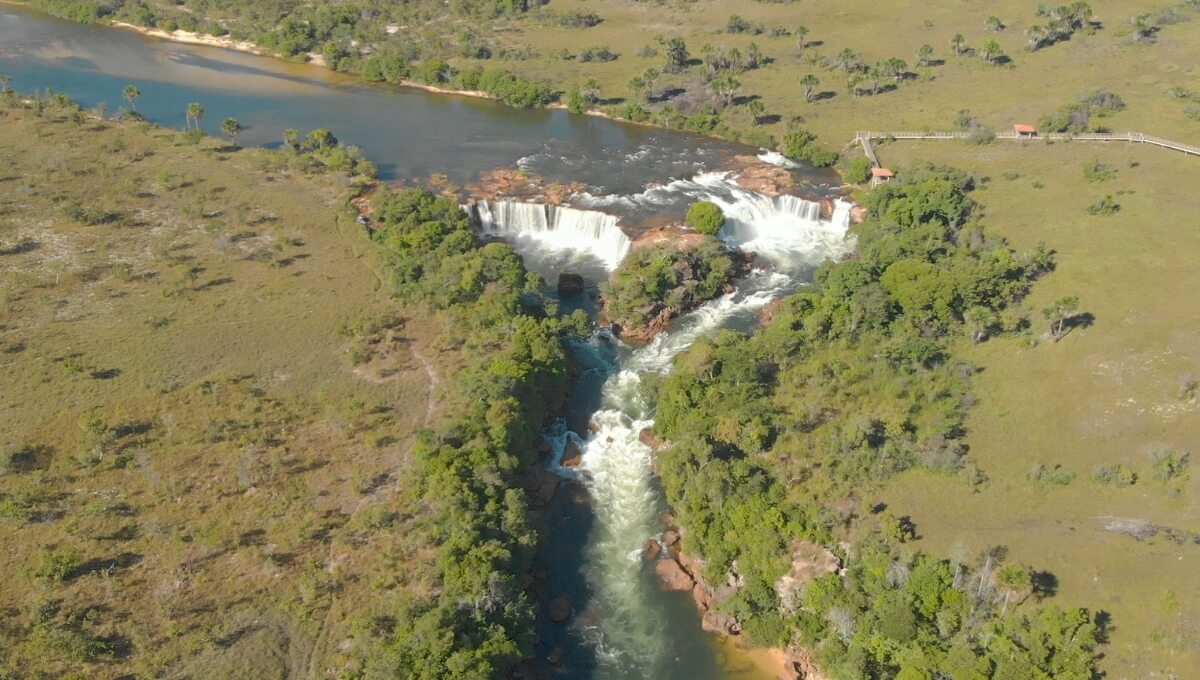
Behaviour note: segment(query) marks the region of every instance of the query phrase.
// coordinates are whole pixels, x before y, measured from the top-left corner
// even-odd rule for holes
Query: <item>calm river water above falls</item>
[[[457,184],[467,184],[495,167],[520,167],[555,181],[583,183],[587,189],[572,202],[586,211],[548,215],[529,204],[485,205],[490,232],[515,243],[532,267],[553,278],[559,268],[574,265],[596,283],[629,246],[606,213],[629,222],[650,216],[680,219],[687,204],[700,197],[719,202],[731,219],[721,238],[756,252],[767,266],[742,281],[736,293],[712,302],[675,323],[671,333],[638,350],[597,338],[573,348],[579,375],[564,423],[547,437],[560,447],[574,440],[584,454],[575,490],[559,494],[539,567],[551,575],[543,601],[565,594],[571,597],[575,614],[566,626],[541,620],[539,658],[558,646],[566,650],[562,665],[542,669],[557,677],[606,679],[757,680],[770,677],[756,658],[704,633],[689,594],[660,592],[651,567],[640,558],[641,547],[661,530],[656,519],[664,504],[650,472],[650,450],[638,440],[638,431],[654,421],[637,388],[643,374],[669,371],[671,358],[697,338],[727,327],[750,327],[765,302],[804,283],[817,263],[845,249],[846,205],[822,218],[817,204],[788,196],[773,199],[740,189],[718,170],[734,156],[757,153],[754,148],[560,111],[518,111],[490,101],[398,88],[368,86],[321,68],[229,51],[148,39],[133,32],[71,23],[0,3],[0,69],[19,91],[53,88],[90,107],[106,101],[112,111],[123,104],[120,91],[131,82],[141,89],[137,110],[162,125],[183,128],[186,104],[199,101],[206,108],[205,127],[213,133],[225,117],[235,117],[247,128],[238,141],[250,145],[278,145],[285,129],[329,128],[344,142],[362,146],[388,180],[418,180],[442,172]],[[836,195],[835,175],[810,169],[794,171],[811,196]]]

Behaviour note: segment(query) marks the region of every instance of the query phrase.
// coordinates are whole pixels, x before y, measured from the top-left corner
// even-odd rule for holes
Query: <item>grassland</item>
[[[1057,343],[1008,338],[960,348],[961,354],[983,369],[975,380],[978,401],[967,422],[970,458],[991,480],[977,490],[935,475],[910,473],[897,479],[881,497],[899,512],[911,513],[921,537],[916,546],[939,554],[976,553],[992,545],[1008,546],[1010,558],[1056,576],[1058,601],[1084,604],[1111,615],[1114,628],[1102,667],[1114,678],[1185,677],[1200,664],[1200,615],[1185,603],[1200,600],[1195,532],[1200,523],[1198,475],[1164,482],[1154,478],[1152,456],[1162,450],[1194,451],[1200,436],[1200,401],[1185,386],[1200,370],[1200,308],[1193,293],[1200,284],[1200,198],[1185,188],[1200,184],[1200,161],[1148,147],[1070,143],[973,147],[957,142],[896,143],[880,150],[884,160],[899,166],[918,158],[954,164],[991,179],[975,196],[986,208],[987,223],[1023,251],[1044,242],[1057,253],[1058,267],[1038,284],[1027,302],[1034,325],[1028,337],[1038,340],[1044,328],[1038,310],[1064,295],[1078,295],[1082,311],[1095,316],[1091,326],[1077,328]],[[1113,530],[1113,519],[1132,519],[1183,533],[1173,539],[1165,530],[1143,541]],[[1134,485],[1120,488],[1093,480],[1095,468],[1121,464],[1138,475]],[[1065,486],[1030,480],[1029,473],[1037,465],[1060,465],[1076,478]],[[1092,185],[1082,181],[1084,164],[1096,159],[1117,170],[1116,178]],[[1101,195],[1112,193],[1122,208],[1115,216],[1090,216],[1084,209]]]
[[[20,109],[0,110],[0,296],[0,370],[3,376],[0,488],[0,598],[7,611],[0,629],[0,667],[21,677],[303,677],[325,672],[351,651],[363,614],[386,613],[388,593],[422,591],[424,534],[402,528],[420,510],[401,492],[416,429],[436,423],[449,360],[434,347],[435,325],[420,315],[400,316],[372,270],[368,239],[344,208],[348,180],[333,174],[309,177],[288,173],[274,152],[229,148],[213,140],[185,144],[182,134],[134,123],[89,120],[76,129],[50,107],[42,119]],[[369,346],[338,334],[338,326],[364,327],[378,330]]]

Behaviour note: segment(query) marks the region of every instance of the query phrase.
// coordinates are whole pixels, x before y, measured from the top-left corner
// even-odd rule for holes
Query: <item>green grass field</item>
[[[1200,185],[1200,159],[1144,146],[1073,143],[998,143],[978,148],[959,142],[897,142],[879,150],[884,161],[901,166],[918,157],[956,165],[991,179],[974,197],[984,205],[986,224],[1024,251],[1043,241],[1057,252],[1057,269],[1040,281],[1027,301],[1038,345],[1030,349],[1020,337],[962,346],[963,355],[983,369],[975,381],[978,402],[968,420],[970,457],[991,479],[977,494],[961,481],[912,472],[892,482],[882,498],[898,512],[911,513],[922,539],[917,546],[945,555],[965,548],[972,555],[992,545],[1008,546],[1010,558],[1055,575],[1058,585],[1056,600],[1088,606],[1112,615],[1113,630],[1103,666],[1113,678],[1184,677],[1200,665],[1200,615],[1187,604],[1200,598],[1195,532],[1200,525],[1200,475],[1164,482],[1153,478],[1152,454],[1167,448],[1195,453],[1200,436],[1200,403],[1194,394],[1180,396],[1185,382],[1200,373],[1200,309],[1194,294],[1200,282],[1200,197],[1185,188]],[[1078,295],[1081,311],[1094,315],[1092,326],[1075,329],[1057,344],[1039,338],[1045,327],[1038,310],[1063,295]],[[1164,533],[1143,541],[1107,529],[1113,518],[1140,520],[1188,534],[1179,544]],[[1093,480],[1095,467],[1120,464],[1137,473],[1137,482],[1122,489]],[[1027,475],[1036,464],[1059,465],[1076,476],[1067,486],[1033,481]],[[1118,171],[1115,179],[1084,184],[1083,165],[1096,158]],[[1115,216],[1088,216],[1086,206],[1110,192],[1122,207]]]
[[[107,678],[152,675],[168,668],[190,677],[307,677],[333,665],[364,614],[388,611],[387,593],[424,588],[421,565],[422,533],[392,530],[422,513],[398,488],[403,482],[412,434],[435,417],[441,394],[432,378],[450,365],[432,346],[434,327],[420,316],[402,320],[370,347],[338,335],[340,323],[395,316],[370,265],[368,238],[344,208],[345,180],[332,175],[304,178],[279,169],[279,155],[252,149],[231,151],[213,140],[182,146],[178,132],[93,120],[78,128],[24,111],[0,110],[0,289],[5,311],[0,320],[0,365],[3,371],[0,490],[1,599],[9,609],[0,632],[0,666],[27,676]]]

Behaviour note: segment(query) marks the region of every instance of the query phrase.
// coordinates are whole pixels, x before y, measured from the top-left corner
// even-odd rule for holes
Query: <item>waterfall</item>
[[[685,180],[675,180],[667,184],[651,188],[638,194],[598,196],[584,193],[579,196],[580,203],[589,207],[615,209],[633,212],[654,210],[673,203],[685,205],[698,200],[708,200],[720,206],[727,219],[721,234],[723,240],[759,255],[781,270],[801,276],[826,259],[835,258],[853,246],[845,237],[850,221],[850,203],[836,199],[831,219],[822,219],[822,203],[788,195],[771,197],[739,187],[728,172],[706,172]]]
[[[836,201],[831,219],[822,219],[822,204],[790,196],[769,197],[740,188],[724,173],[704,173],[687,180],[678,180],[637,194],[618,196],[580,196],[582,203],[635,212],[641,207],[709,200],[721,206],[728,220],[719,237],[756,253],[772,264],[771,271],[757,270],[738,282],[737,290],[676,319],[670,330],[637,350],[620,344],[615,358],[608,342],[597,337],[572,349],[587,354],[586,366],[603,366],[599,409],[592,415],[590,431],[583,438],[561,426],[545,436],[557,453],[549,468],[580,479],[590,492],[595,520],[585,550],[583,574],[590,588],[590,603],[600,615],[578,633],[592,644],[599,666],[591,675],[600,680],[647,678],[708,678],[711,669],[690,658],[679,631],[672,630],[667,596],[659,592],[642,557],[645,541],[655,539],[661,531],[657,516],[663,505],[653,479],[651,450],[638,435],[654,423],[653,404],[647,402],[640,386],[644,375],[669,373],[675,357],[698,340],[724,328],[749,328],[758,322],[758,311],[772,299],[796,290],[819,262],[843,253],[853,244],[847,239],[850,203]],[[507,219],[527,231],[549,230],[550,213],[538,206],[504,209],[522,212]],[[562,470],[558,463],[569,440],[582,451],[582,463],[575,470]],[[495,212],[499,204],[485,206]]]
[[[536,246],[556,252],[574,251],[596,258],[610,271],[618,266],[631,247],[631,239],[618,227],[618,217],[603,212],[550,205],[503,200],[490,201],[480,200],[474,204],[474,216],[483,232],[513,241],[532,240]]]

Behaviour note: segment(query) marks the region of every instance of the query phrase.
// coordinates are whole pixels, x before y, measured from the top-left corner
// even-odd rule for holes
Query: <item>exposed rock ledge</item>
[[[718,605],[736,593],[744,584],[742,577],[737,573],[736,562],[724,581],[713,588],[703,577],[703,562],[690,557],[681,551],[680,531],[673,526],[673,518],[667,513],[663,518],[666,528],[662,535],[662,543],[668,547],[655,564],[655,572],[662,588],[673,591],[690,591],[702,616],[702,628],[707,632],[735,638],[741,635],[741,624],[733,616],[717,611]],[[808,542],[800,542],[793,552],[793,563],[789,572],[776,583],[776,590],[780,595],[782,607],[786,609],[794,607],[796,597],[806,583],[825,574],[838,571],[842,566],[838,557],[819,545]],[[769,650],[771,658],[778,661],[778,677],[782,680],[828,680],[816,665],[809,650],[796,647]]]

